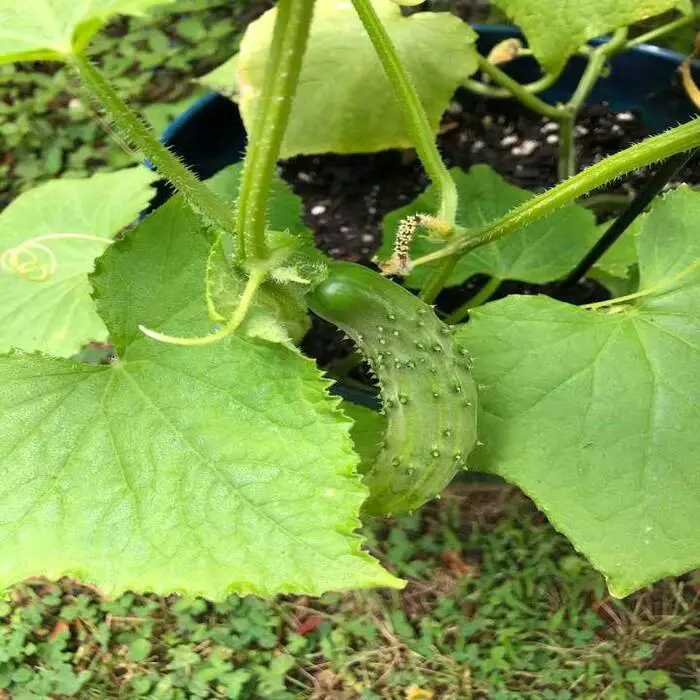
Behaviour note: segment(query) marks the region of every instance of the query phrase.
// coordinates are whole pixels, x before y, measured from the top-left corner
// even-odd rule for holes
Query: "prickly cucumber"
[[[414,509],[439,494],[459,470],[465,468],[467,456],[476,442],[477,390],[470,372],[471,362],[467,352],[454,342],[450,328],[438,319],[431,308],[409,292],[385,277],[356,264],[341,262],[332,265],[327,279],[315,287],[309,298],[310,307],[317,314],[340,328],[352,338],[372,368],[380,387],[383,410],[389,418],[382,448],[373,465],[366,465],[365,482],[371,491],[364,511],[371,515],[393,515]]]

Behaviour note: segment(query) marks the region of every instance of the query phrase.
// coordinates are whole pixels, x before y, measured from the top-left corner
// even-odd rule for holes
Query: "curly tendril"
[[[110,246],[112,240],[86,234],[60,233],[46,235],[28,239],[19,245],[5,250],[0,256],[0,268],[21,279],[31,282],[44,282],[50,279],[59,269],[59,263],[53,250],[44,241],[69,240],[85,240],[103,243]]]
[[[219,330],[207,336],[193,337],[183,337],[166,335],[148,328],[143,325],[139,325],[139,329],[145,336],[162,343],[189,347],[210,345],[219,342],[234,333],[243,323],[253,305],[256,293],[267,277],[267,271],[263,269],[255,269],[251,272],[237,307],[231,319]]]

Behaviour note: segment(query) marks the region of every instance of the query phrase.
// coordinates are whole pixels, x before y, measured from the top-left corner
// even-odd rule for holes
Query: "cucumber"
[[[307,301],[315,313],[343,330],[355,343],[370,365],[379,385],[383,410],[387,417],[387,429],[378,455],[372,465],[364,465],[364,481],[371,491],[363,509],[370,515],[393,515],[414,510],[439,494],[459,470],[466,468],[466,458],[477,441],[477,388],[470,372],[471,362],[468,352],[455,343],[451,329],[437,318],[431,307],[392,281],[366,268],[352,263],[338,262],[331,265],[328,278],[315,287]]]

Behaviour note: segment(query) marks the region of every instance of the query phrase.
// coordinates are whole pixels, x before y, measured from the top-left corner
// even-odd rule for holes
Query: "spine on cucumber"
[[[370,365],[379,383],[383,408],[388,424],[381,450],[374,464],[364,466],[366,484],[371,491],[364,511],[371,515],[392,515],[413,510],[440,493],[458,471],[466,467],[466,459],[476,442],[477,390],[470,371],[471,362],[467,352],[455,343],[450,329],[437,318],[431,308],[405,289],[369,269],[350,263],[334,263],[326,280],[316,287],[309,300],[311,309],[318,315],[337,326],[352,338]]]

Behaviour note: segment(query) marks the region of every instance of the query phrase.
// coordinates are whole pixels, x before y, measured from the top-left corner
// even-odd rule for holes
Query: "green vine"
[[[75,54],[70,57],[70,64],[78,73],[85,91],[113,123],[129,144],[133,144],[145,157],[149,159],[160,174],[165,178],[181,193],[188,205],[213,227],[222,231],[232,232],[236,231],[236,217],[231,207],[200,180],[182,163],[180,159],[158,140],[147,123],[126,104],[100,72],[84,54]]]
[[[449,227],[455,227],[459,196],[456,185],[441,157],[436,143],[434,134],[415,88],[370,0],[353,0],[353,4],[392,84],[397,95],[413,144],[428,175],[439,191],[440,204],[437,216],[438,220]],[[452,271],[455,263],[448,260],[422,292],[421,297],[426,303],[432,303]]]
[[[440,195],[439,219],[451,226],[455,224],[458,202],[457,186],[443,162],[437,147],[434,134],[414,85],[370,0],[352,0],[356,11],[362,22],[389,79],[397,95],[408,130],[417,153],[431,181],[438,187]]]
[[[535,112],[558,122],[560,126],[559,179],[565,179],[575,174],[576,168],[576,155],[574,137],[574,129],[579,112],[611,57],[625,48],[628,34],[627,27],[616,31],[609,41],[595,48],[582,49],[579,53],[585,56],[588,63],[572,97],[566,104],[552,105],[534,94],[547,88],[557,80],[559,73],[551,73],[528,85],[522,85],[482,55],[478,57],[479,67],[482,73],[501,86],[500,90],[473,80],[464,81],[465,87],[473,92],[492,98],[514,97],[525,106]]]
[[[139,329],[143,334],[152,339],[167,344],[193,347],[208,345],[218,342],[231,335],[242,325],[254,303],[256,294],[266,279],[267,271],[260,267],[253,267],[235,311],[230,320],[219,330],[209,335],[197,337],[186,337],[170,336],[150,329],[140,324]]]
[[[494,276],[486,282],[486,284],[473,296],[451,313],[446,319],[446,323],[453,325],[462,322],[469,314],[471,310],[486,303],[493,295],[497,290],[503,281],[501,278]]]
[[[313,15],[314,0],[280,0],[277,6],[277,13],[270,52],[267,63],[262,94],[256,110],[249,146],[244,165],[244,172],[238,206],[239,261],[265,261],[269,255],[266,244],[265,235],[268,199],[278,157],[288,123],[292,105],[296,92]]]
[[[615,179],[631,171],[639,169],[678,153],[700,146],[700,117],[634,145],[595,164],[549,190],[528,200],[499,219],[481,228],[458,236],[442,248],[415,260],[414,266],[425,264],[458,254],[462,255],[469,251],[492,242],[526,226],[540,218]]]
[[[492,99],[508,99],[514,96],[510,89],[494,87],[468,77],[462,81],[462,85],[471,92]],[[550,87],[559,79],[561,72],[548,72],[540,78],[530,83],[525,84],[515,83],[525,92],[533,95],[546,90]],[[544,104],[549,107],[548,102]]]
[[[627,27],[616,30],[609,41],[595,48],[589,56],[586,68],[569,102],[561,108],[560,127],[560,145],[559,174],[561,180],[574,175],[577,169],[574,130],[579,112],[599,79],[609,60],[617,53],[624,49],[628,33]]]
[[[521,102],[525,106],[539,114],[556,120],[560,120],[562,116],[562,109],[551,105],[540,98],[530,89],[526,86],[522,85],[484,57],[479,55],[477,60],[481,71],[495,81],[504,87],[510,94]]]

